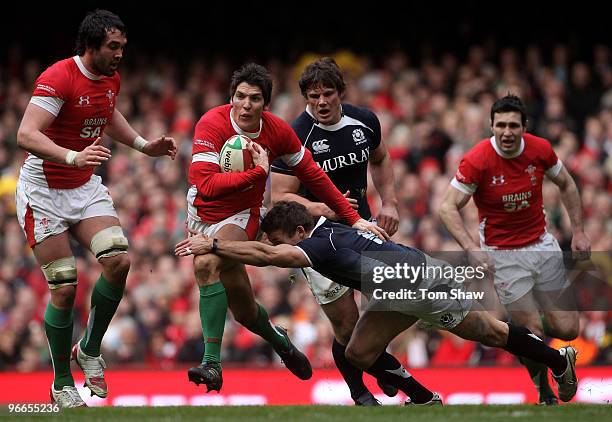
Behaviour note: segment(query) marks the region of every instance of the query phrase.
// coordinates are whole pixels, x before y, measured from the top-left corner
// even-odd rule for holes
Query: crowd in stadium
[[[484,45],[471,47],[465,57],[449,53],[414,63],[400,50],[379,61],[343,50],[334,55],[347,80],[346,102],[373,109],[381,122],[383,136],[393,160],[400,211],[400,228],[393,240],[428,251],[459,251],[458,245],[441,226],[436,210],[463,154],[478,141],[490,135],[488,110],[497,98],[511,92],[520,96],[528,106],[529,131],[552,142],[556,153],[578,181],[584,210],[585,231],[592,241],[592,251],[612,250],[612,51],[605,45],[596,45],[585,62],[574,60],[567,45],[558,45],[549,52],[532,45],[521,51]],[[107,362],[166,368],[201,361],[203,343],[191,257],[175,258],[174,245],[185,237],[187,177],[194,125],[206,110],[228,101],[228,84],[233,68],[229,60],[191,60],[185,68],[180,61],[133,56],[120,69],[122,83],[117,108],[144,138],[166,133],[177,140],[179,147],[176,162],[165,158],[152,159],[107,139],[104,144],[112,150],[113,158],[98,170],[110,192],[130,244],[131,266],[125,296],[104,339],[102,352]],[[33,371],[49,367],[51,361],[41,321],[50,291],[15,218],[15,183],[26,152],[17,148],[16,135],[21,117],[29,101],[36,76],[49,65],[15,55],[0,58],[0,194],[0,370]],[[333,367],[331,328],[300,274],[281,268],[248,268],[256,296],[276,323],[288,327],[295,345],[306,352],[314,367]],[[516,365],[514,357],[500,350],[488,349],[450,334],[414,326],[391,344],[393,350],[409,367],[484,365]],[[579,338],[573,341],[581,354],[577,365],[612,364],[612,287],[611,268],[607,268],[608,278],[587,285],[577,284],[577,297],[581,313]],[[223,345],[224,365],[246,364],[250,367],[280,365],[270,346],[228,316]],[[304,55],[297,63],[263,62],[276,78],[271,111],[290,123],[305,107],[296,82],[302,68],[316,56]],[[91,290],[101,270],[93,255],[76,247],[79,281],[75,309],[75,342],[87,323]],[[563,249],[568,251],[572,233],[556,187],[544,184],[544,199],[550,231],[557,237]],[[464,211],[472,234],[477,234],[478,223],[475,206]],[[374,211],[379,198],[370,197]],[[501,306],[493,310],[502,318]]]

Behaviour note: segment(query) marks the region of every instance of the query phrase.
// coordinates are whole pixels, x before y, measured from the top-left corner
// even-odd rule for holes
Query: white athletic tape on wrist
[[[71,166],[75,166],[76,157],[78,152],[71,150],[70,149],[66,156],[65,160],[66,164],[70,165]]]
[[[148,142],[148,141],[139,135],[135,138],[133,143],[133,147],[139,151],[142,151]]]

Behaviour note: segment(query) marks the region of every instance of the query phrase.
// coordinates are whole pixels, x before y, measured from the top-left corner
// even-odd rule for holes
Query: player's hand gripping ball
[[[220,155],[220,164],[222,172],[241,172],[250,169],[254,167],[253,161],[251,153],[247,149],[247,144],[252,141],[244,136],[238,135],[234,135],[226,141],[221,150]]]

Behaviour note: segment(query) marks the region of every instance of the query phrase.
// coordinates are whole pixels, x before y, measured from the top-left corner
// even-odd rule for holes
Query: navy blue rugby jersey
[[[366,195],[367,183],[367,169],[370,152],[378,147],[381,141],[381,134],[380,123],[374,113],[366,109],[347,104],[342,104],[342,116],[340,121],[333,125],[324,125],[318,122],[307,109],[293,122],[292,126],[305,148],[309,149],[315,161],[323,170],[335,185],[343,194],[349,189],[350,197],[358,200],[359,205],[358,214],[365,219],[369,219],[371,215]],[[283,161],[277,160],[272,163],[272,172],[293,175],[293,171]],[[311,201],[318,202],[318,198],[301,186],[298,194]]]
[[[304,252],[314,270],[342,285],[361,291],[363,277],[370,277],[374,266],[389,266],[394,267],[398,264],[405,264],[416,267],[425,265],[425,255],[420,250],[401,245],[391,241],[383,241],[371,232],[364,232],[348,226],[320,217],[309,237],[300,242],[295,246]]]

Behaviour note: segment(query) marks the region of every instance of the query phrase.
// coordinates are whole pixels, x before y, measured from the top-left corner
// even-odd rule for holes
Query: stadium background
[[[288,327],[297,345],[306,351],[318,373],[317,379],[301,385],[284,371],[260,372],[281,366],[270,348],[227,316],[223,355],[228,374],[223,393],[216,400],[187,384],[183,369],[198,361],[203,352],[191,260],[173,258],[173,245],[184,236],[186,172],[190,159],[192,129],[203,111],[228,100],[227,86],[232,69],[251,59],[267,66],[276,79],[271,111],[290,122],[304,107],[296,82],[303,65],[319,54],[333,55],[344,70],[349,87],[345,101],[372,108],[378,115],[394,164],[402,225],[394,240],[430,251],[458,249],[435,216],[438,205],[460,157],[474,142],[488,135],[488,111],[495,98],[509,91],[519,93],[528,104],[531,131],[552,141],[558,155],[577,178],[585,213],[585,228],[595,251],[610,251],[612,244],[610,181],[612,174],[612,67],[609,28],[598,6],[560,9],[555,3],[514,2],[501,8],[492,3],[470,1],[427,9],[413,2],[399,7],[379,2],[354,8],[329,5],[317,12],[311,4],[249,3],[234,7],[214,5],[151,9],[149,5],[90,2],[64,8],[39,5],[8,10],[0,30],[0,335],[0,384],[30,394],[38,384],[43,395],[51,378],[47,345],[41,323],[49,292],[14,216],[14,185],[25,153],[16,147],[16,132],[36,77],[47,65],[72,54],[78,24],[86,12],[100,6],[119,14],[128,27],[128,46],[120,71],[123,83],[117,106],[143,136],[170,133],[179,143],[178,160],[152,159],[112,143],[113,159],[99,171],[109,188],[131,244],[132,265],[125,297],[102,345],[112,390],[114,376],[125,386],[135,371],[174,371],[142,373],[155,377],[154,389],[165,394],[158,402],[137,383],[122,396],[144,395],[144,403],[185,402],[215,403],[294,402],[265,395],[277,388],[297,400],[349,402],[331,358],[331,328],[302,280],[290,286],[288,269],[249,269],[255,293],[275,321]],[[447,392],[482,391],[474,397],[465,396],[457,401],[533,401],[529,379],[512,356],[442,333],[415,328],[399,336],[390,349],[433,388]],[[611,290],[608,286],[580,290],[581,323],[579,373],[593,377],[595,396],[583,394],[583,401],[612,399]],[[79,279],[75,325],[75,340],[86,324],[90,291],[100,271],[95,259],[77,248]],[[567,249],[572,233],[556,188],[546,184],[544,191],[549,228]],[[489,398],[486,382],[454,391],[444,379],[475,374],[474,379],[509,378],[515,383],[500,390],[520,395]],[[475,209],[471,207],[465,212],[473,234],[478,230]],[[244,388],[261,380],[264,399]],[[500,374],[486,369],[452,369],[445,368],[502,367]],[[1,403],[13,397],[3,390]]]

